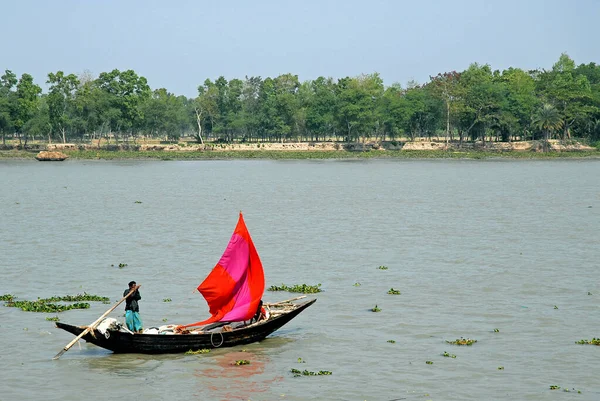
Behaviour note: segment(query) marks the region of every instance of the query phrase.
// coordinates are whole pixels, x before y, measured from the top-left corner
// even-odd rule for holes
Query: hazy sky
[[[562,52],[567,52],[577,63],[600,62],[600,0],[423,0],[415,1],[347,0],[343,1],[311,0],[194,1],[112,0],[0,0],[3,15],[0,21],[0,70],[9,69],[20,75],[25,72],[32,74],[38,84],[44,84],[49,72],[80,73],[87,69],[95,76],[104,71],[132,69],[147,78],[152,89],[163,87],[177,94],[196,96],[196,89],[206,78],[215,79],[222,74],[228,79],[250,76],[273,77],[285,73],[297,74],[302,81],[322,76],[337,78],[379,72],[387,85],[415,80],[422,84],[439,72],[465,69],[473,62],[491,65],[493,69],[504,69],[512,66],[526,69],[550,68]]]

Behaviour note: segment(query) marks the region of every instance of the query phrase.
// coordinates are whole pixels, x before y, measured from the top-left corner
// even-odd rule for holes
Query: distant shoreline
[[[354,159],[450,159],[483,160],[498,159],[531,160],[578,159],[600,159],[600,152],[596,151],[590,152],[519,152],[515,151],[503,152],[477,151],[466,151],[462,152],[450,151],[372,151],[360,152],[338,151],[244,151],[202,152],[188,152],[182,153],[154,151],[101,151],[64,151],[68,156],[68,160],[203,160],[246,160],[250,159],[265,160],[297,160]],[[35,160],[36,152],[10,150],[12,151],[0,151],[0,160]]]

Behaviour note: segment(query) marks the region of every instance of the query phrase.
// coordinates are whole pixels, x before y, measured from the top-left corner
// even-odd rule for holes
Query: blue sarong
[[[136,332],[141,331],[143,327],[142,322],[142,321],[138,312],[134,312],[130,310],[127,310],[125,316],[126,320],[126,324],[129,330]]]

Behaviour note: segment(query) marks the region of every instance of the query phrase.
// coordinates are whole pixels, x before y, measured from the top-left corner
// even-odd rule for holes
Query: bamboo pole
[[[306,295],[303,295],[301,296],[286,300],[277,302],[275,303],[266,303],[263,305],[268,306],[273,306],[291,302],[297,300],[301,299],[306,298]]]

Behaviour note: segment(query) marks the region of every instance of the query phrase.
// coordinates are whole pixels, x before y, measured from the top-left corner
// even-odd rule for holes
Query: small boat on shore
[[[61,152],[55,151],[40,151],[36,156],[35,158],[39,161],[63,161],[67,159],[68,157],[69,156]]]
[[[57,355],[55,360],[66,351],[80,338],[98,346],[117,353],[178,353],[197,350],[228,347],[261,341],[290,321],[316,301],[316,299],[295,303],[306,296],[269,304],[263,304],[262,299],[265,286],[263,267],[246,226],[241,212],[236,228],[220,260],[200,285],[198,289],[208,303],[211,316],[205,320],[185,325],[169,325],[148,328],[141,333],[134,333],[115,319],[105,317],[130,295],[134,289],[90,326],[78,326],[57,322],[55,326],[78,336]]]

